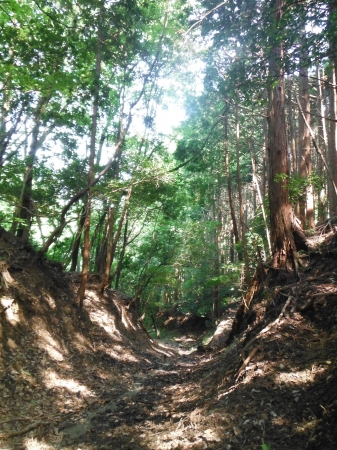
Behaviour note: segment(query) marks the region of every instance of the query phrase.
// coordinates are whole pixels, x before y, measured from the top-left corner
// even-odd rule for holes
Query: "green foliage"
[[[322,190],[325,182],[323,177],[313,173],[311,176],[302,177],[298,174],[294,173],[289,177],[285,174],[279,174],[275,176],[275,182],[284,182],[288,179],[289,189],[289,194],[291,202],[294,204],[304,198],[309,187],[312,186],[315,192],[319,192]]]
[[[291,201],[294,203],[305,197],[308,188],[312,185],[314,192],[319,192],[323,189],[324,183],[324,178],[316,174],[313,174],[304,178],[297,174],[292,174],[289,180],[289,193]]]
[[[255,158],[257,176],[264,170],[264,118],[267,101],[266,89],[277,82],[267,71],[271,51],[282,42],[284,54],[283,67],[293,73],[299,57],[299,37],[306,22],[315,25],[318,31],[308,32],[300,43],[314,62],[336,41],[333,12],[326,18],[326,5],[300,1],[284,9],[281,21],[277,24],[268,3],[255,0],[220,2],[213,0],[202,0],[191,5],[187,2],[119,0],[112,2],[92,0],[42,2],[9,0],[3,3],[0,12],[1,31],[0,96],[0,222],[9,230],[15,210],[20,206],[23,181],[28,160],[32,165],[33,185],[27,190],[34,213],[31,237],[37,249],[52,228],[59,226],[61,210],[73,196],[86,187],[88,180],[89,152],[94,94],[98,90],[98,110],[94,177],[103,169],[108,159],[113,158],[111,167],[90,192],[92,203],[90,238],[92,242],[91,269],[97,268],[96,256],[104,242],[107,205],[115,203],[114,237],[120,222],[126,195],[131,184],[133,189],[127,217],[128,223],[118,242],[111,272],[112,282],[116,282],[116,270],[122,262],[119,289],[140,297],[141,312],[146,311],[147,316],[176,305],[181,311],[211,318],[214,313],[215,299],[219,292],[222,311],[228,300],[239,293],[242,265],[235,260],[244,250],[240,241],[235,247],[234,263],[230,261],[232,221],[229,210],[225,156],[228,152],[231,186],[237,215],[237,188],[236,145],[240,147],[239,162],[247,205],[247,245],[251,267],[257,264],[257,254],[267,248],[265,227],[260,207],[254,212],[250,202],[252,176],[251,157]],[[158,107],[164,108],[167,97],[178,104],[178,93],[183,94],[188,118],[175,133],[176,150],[172,150],[167,138],[156,134]],[[69,262],[82,204],[74,203],[68,212],[65,231],[49,250],[48,256],[65,264]],[[301,199],[311,183],[317,193],[322,188],[323,180],[315,174],[308,178],[280,175],[275,179],[289,189],[293,204]],[[185,37],[184,45],[180,45],[182,33],[190,27],[189,19],[204,15],[199,27],[194,27]],[[137,122],[129,128],[122,146],[114,148],[129,117]],[[239,105],[240,139],[237,143],[235,105]],[[36,155],[31,154],[33,133],[37,134]],[[98,59],[102,62],[99,78],[95,70]],[[202,77],[204,86],[202,94],[198,86]],[[42,222],[42,234],[37,225],[37,217]],[[128,115],[128,108],[134,101],[134,109]],[[198,74],[193,73],[193,63],[197,68]],[[176,81],[167,87],[169,78]],[[179,171],[170,169],[184,165]]]
[[[271,446],[267,444],[263,443],[261,446],[261,450],[271,450]]]
[[[275,175],[274,181],[278,183],[284,183],[289,178],[287,174],[283,173],[282,173]]]

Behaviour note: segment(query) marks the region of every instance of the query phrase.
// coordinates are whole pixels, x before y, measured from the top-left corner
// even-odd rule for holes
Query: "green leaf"
[[[261,446],[261,450],[271,450],[271,446],[267,444],[262,444]]]

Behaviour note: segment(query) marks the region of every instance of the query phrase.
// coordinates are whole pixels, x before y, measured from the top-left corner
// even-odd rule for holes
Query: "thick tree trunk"
[[[269,68],[274,87],[269,89],[269,146],[268,150],[269,162],[269,193],[271,240],[272,248],[272,267],[282,267],[293,266],[294,258],[294,253],[296,249],[292,233],[293,214],[289,199],[288,185],[289,179],[289,166],[287,154],[287,145],[285,111],[284,74],[282,66],[282,60],[283,52],[281,43],[275,43],[269,58]],[[280,20],[282,12],[283,0],[275,0],[271,2],[271,10],[275,12],[275,19],[277,23]]]

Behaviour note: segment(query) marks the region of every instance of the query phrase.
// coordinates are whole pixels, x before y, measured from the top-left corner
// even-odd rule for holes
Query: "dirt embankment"
[[[107,291],[103,297],[98,295],[94,277],[89,284],[83,312],[72,305],[78,284],[78,275],[63,273],[60,267],[44,260],[36,261],[34,251],[0,228],[0,383],[1,401],[0,437],[2,449],[80,449],[84,450],[109,449],[235,449],[254,450],[269,449],[274,450],[335,449],[337,444],[337,268],[337,235],[332,223],[329,229],[320,229],[314,238],[321,240],[315,252],[304,255],[299,282],[286,273],[273,274],[255,293],[250,306],[240,317],[229,346],[225,346],[220,330],[210,353],[189,352],[170,345],[161,345],[151,340],[133,312],[128,310],[129,298],[113,291]],[[227,322],[222,331],[228,335],[229,327]]]

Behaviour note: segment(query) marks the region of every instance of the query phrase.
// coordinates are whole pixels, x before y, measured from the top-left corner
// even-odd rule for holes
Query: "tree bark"
[[[78,229],[76,233],[71,254],[71,264],[70,271],[76,271],[77,267],[79,252],[80,245],[83,228],[85,219],[85,207],[84,204],[81,210],[79,222]]]
[[[29,153],[26,159],[26,164],[24,177],[20,200],[18,215],[14,219],[12,227],[13,232],[17,227],[17,236],[23,239],[23,241],[28,242],[32,222],[32,218],[34,213],[32,203],[33,172],[37,152],[42,142],[39,138],[41,123],[41,116],[50,99],[50,95],[48,96],[41,96],[38,103],[34,116],[34,125],[32,131]]]
[[[98,28],[96,62],[94,82],[94,92],[93,107],[91,128],[90,145],[89,167],[88,176],[88,185],[91,185],[94,179],[94,173],[95,151],[96,143],[97,125],[99,101],[101,65],[102,60],[101,47],[101,30],[103,17],[104,7],[101,5]],[[77,294],[77,301],[81,309],[83,307],[83,303],[88,276],[89,260],[90,254],[90,232],[91,210],[91,191],[89,190],[86,200],[84,225],[83,252],[83,260],[80,285]]]
[[[264,222],[267,241],[268,243],[269,255],[271,255],[271,249],[270,234],[266,215],[262,197],[258,179],[256,174],[255,161],[255,156],[253,150],[253,146],[252,142],[250,146],[251,156],[252,166],[253,182],[255,183],[258,196]]]
[[[271,240],[272,248],[272,266],[276,268],[294,266],[294,252],[296,252],[296,248],[292,232],[293,214],[289,199],[288,185],[289,181],[289,166],[287,154],[287,145],[285,111],[284,72],[282,66],[283,51],[282,47],[282,43],[274,43],[274,46],[269,57],[269,71],[274,87],[269,89],[269,144],[268,148],[269,170],[269,193]],[[275,0],[271,2],[271,11],[273,11],[276,23],[280,22],[284,0]]]
[[[126,248],[128,244],[127,240],[128,230],[129,221],[127,217],[126,219],[124,229],[123,239],[123,243],[122,248],[120,252],[118,263],[114,276],[115,276],[115,283],[114,287],[117,291],[118,289],[121,275],[122,271],[122,266]]]
[[[304,117],[300,113],[299,118],[299,173],[302,178],[307,180],[311,178],[312,174],[311,145],[310,144],[310,133],[308,128],[306,125],[306,121],[310,126],[310,109],[309,84],[307,62],[307,57],[302,55],[301,61],[302,65],[299,72],[299,98]],[[315,225],[314,220],[313,186],[310,181],[307,186],[304,194],[300,201],[300,218],[303,228],[309,228],[313,229]],[[305,123],[304,116],[306,120]]]
[[[132,186],[130,186],[128,194],[125,200],[123,209],[115,236],[113,237],[111,231],[109,234],[109,240],[105,265],[104,272],[102,277],[102,281],[100,289],[101,293],[103,293],[105,289],[109,286],[109,276],[111,268],[112,262],[113,262],[117,246],[121,233],[124,222],[127,216],[129,204],[131,198],[132,192]],[[113,224],[110,225],[113,226]]]
[[[316,65],[317,91],[317,109],[319,117],[318,128],[318,146],[323,149],[323,151],[326,157],[327,141],[326,122],[325,117],[324,94],[324,88],[321,79],[325,80],[324,79],[324,70],[322,70],[322,76],[318,62]],[[318,204],[317,208],[318,214],[318,221],[323,222],[326,218],[326,212],[325,201],[326,191],[325,193],[326,186],[318,194]],[[323,178],[323,164],[321,158],[319,158],[318,167],[318,175]]]
[[[236,105],[235,115],[236,131],[236,155],[237,177],[239,204],[240,217],[241,237],[244,257],[245,267],[245,282],[248,286],[250,282],[249,265],[249,261],[247,245],[246,236],[246,230],[244,209],[243,205],[242,190],[242,181],[240,165],[240,127],[238,109],[238,105]]]
[[[235,210],[233,194],[232,187],[230,170],[228,142],[227,129],[228,116],[226,114],[225,118],[224,129],[224,136],[225,140],[224,144],[225,156],[225,167],[227,180],[227,184],[229,203],[233,229],[233,232],[235,244],[238,244],[240,241],[239,234],[236,217]],[[237,251],[238,259],[240,262],[243,259],[241,251]]]
[[[290,169],[293,173],[297,173],[297,158],[296,145],[295,132],[295,128],[294,124],[295,124],[293,108],[292,103],[292,80],[290,77],[288,80],[288,109],[289,119],[290,145],[292,160],[292,164],[290,168]]]
[[[337,185],[337,122],[336,124],[337,116],[337,107],[336,82],[336,78],[335,69],[332,65],[332,75],[331,80],[333,86],[329,86],[329,114],[330,118],[329,125],[328,153],[328,162],[334,184]],[[335,190],[329,182],[329,203],[330,215],[331,217],[337,215],[337,196]]]
[[[328,3],[329,7],[328,24],[328,35],[331,57],[330,56],[331,76],[332,85],[329,88],[330,118],[329,125],[330,131],[329,135],[328,156],[329,165],[334,184],[337,185],[337,90],[336,86],[337,80],[337,54],[336,21],[337,5],[335,0],[330,0]],[[337,198],[336,191],[331,187],[331,183],[329,183],[329,197],[330,215],[333,216],[337,215]]]

